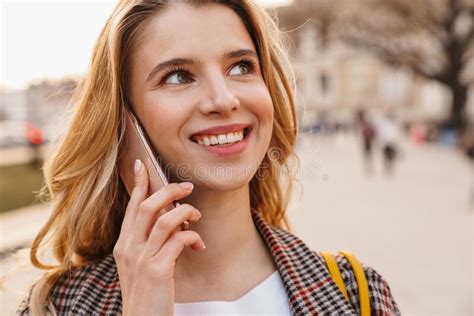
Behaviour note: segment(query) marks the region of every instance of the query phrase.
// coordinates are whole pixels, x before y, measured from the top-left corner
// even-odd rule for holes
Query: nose
[[[240,106],[240,102],[235,93],[231,90],[226,82],[225,78],[221,75],[212,74],[207,81],[205,90],[206,92],[202,100],[200,107],[201,112],[205,115],[208,115],[214,113],[228,114],[229,113],[237,110]]]

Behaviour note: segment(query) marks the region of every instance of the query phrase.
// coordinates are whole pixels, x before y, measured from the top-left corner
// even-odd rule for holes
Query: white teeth
[[[219,144],[223,144],[227,143],[227,138],[225,134],[222,134],[218,135],[218,138]]]
[[[231,143],[241,141],[243,138],[243,130],[239,130],[241,131],[231,133],[215,135],[205,136],[200,136],[196,137],[196,142],[200,145],[208,146],[213,145]]]
[[[212,136],[211,135],[210,140],[211,145],[219,144],[218,143],[218,138],[216,136]]]

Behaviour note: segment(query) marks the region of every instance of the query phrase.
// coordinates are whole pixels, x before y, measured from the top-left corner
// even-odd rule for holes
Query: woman
[[[290,181],[281,182],[285,175],[291,180],[288,164],[297,134],[292,82],[286,57],[281,46],[277,27],[265,11],[249,1],[234,0],[206,1],[164,1],[123,1],[118,4],[102,32],[95,47],[90,71],[81,88],[72,122],[58,149],[45,166],[47,188],[54,206],[53,214],[32,245],[31,258],[34,265],[47,270],[47,274],[37,283],[19,310],[19,314],[44,314],[46,309],[61,314],[97,314],[152,315],[223,313],[248,313],[346,315],[358,313],[356,282],[347,262],[338,258],[351,297],[348,303],[328,274],[320,256],[283,228],[288,228],[285,212],[290,192]],[[124,112],[129,107],[134,111],[167,168],[170,184],[147,197],[147,167],[138,160],[135,165],[135,186],[129,198],[117,172],[117,162],[124,149],[122,143]],[[376,314],[397,314],[398,310],[385,281],[372,269],[366,268],[371,294],[372,307]],[[44,265],[38,259],[38,250],[47,240],[50,236],[58,266]],[[181,205],[158,217],[160,210],[174,200],[179,200]],[[189,230],[179,230],[184,221],[191,222]],[[229,137],[222,133],[237,132]]]

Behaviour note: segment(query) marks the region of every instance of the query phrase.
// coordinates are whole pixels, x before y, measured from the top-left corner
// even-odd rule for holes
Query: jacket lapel
[[[356,313],[340,291],[330,275],[321,258],[307,247],[302,240],[288,232],[270,225],[264,220],[258,212],[252,209],[252,214],[255,225],[266,243],[274,260],[285,287],[289,300],[291,310],[294,315],[354,315]]]

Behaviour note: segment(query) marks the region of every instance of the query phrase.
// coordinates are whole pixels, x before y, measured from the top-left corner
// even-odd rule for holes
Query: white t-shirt
[[[174,306],[175,315],[224,315],[241,315],[245,314],[264,315],[291,315],[288,299],[283,283],[278,272],[276,271],[251,290],[235,301],[212,301],[189,303],[175,303]]]

